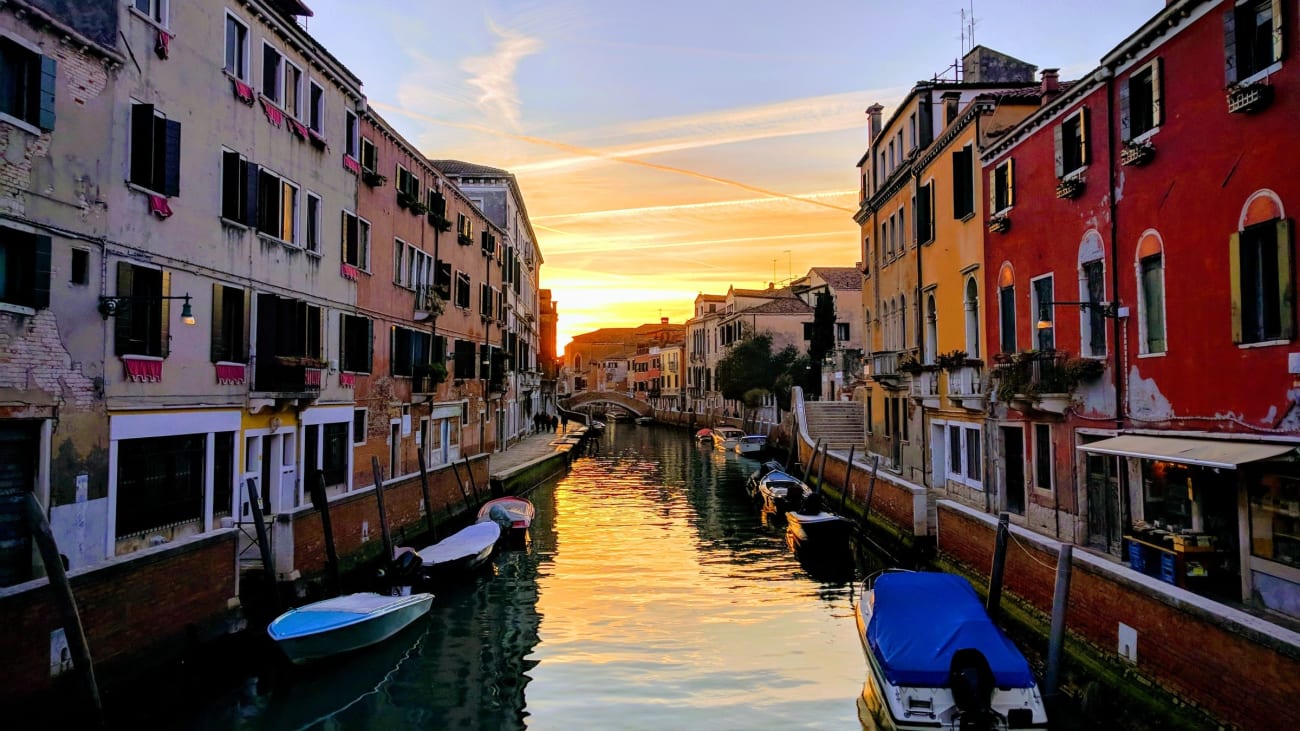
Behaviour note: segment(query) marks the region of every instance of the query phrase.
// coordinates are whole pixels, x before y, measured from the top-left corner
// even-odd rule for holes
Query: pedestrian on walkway
[[[558,431],[558,426],[559,420],[553,413],[550,417],[549,422],[550,429],[553,431]]]
[[[567,414],[562,414],[560,418],[561,432],[567,432]]]

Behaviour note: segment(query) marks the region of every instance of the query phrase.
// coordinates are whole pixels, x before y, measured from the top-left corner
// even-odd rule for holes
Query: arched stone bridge
[[[585,391],[575,394],[568,399],[560,402],[565,409],[576,410],[580,407],[602,403],[613,404],[634,413],[638,416],[653,416],[654,408],[648,403],[613,392],[601,392]]]

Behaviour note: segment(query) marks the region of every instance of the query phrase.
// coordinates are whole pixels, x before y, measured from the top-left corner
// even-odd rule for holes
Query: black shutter
[[[173,120],[166,120],[164,132],[164,167],[162,181],[163,188],[161,192],[170,197],[179,195],[179,178],[181,147],[181,122]]]
[[[245,166],[244,177],[246,182],[244,194],[242,222],[247,226],[256,227],[257,221],[257,205],[259,190],[260,168],[255,163],[247,162]]]
[[[373,327],[373,320],[366,318],[367,335],[366,342],[367,347],[366,350],[365,373],[370,373],[373,369],[373,344],[374,340]]]
[[[242,220],[239,214],[241,179],[239,165],[239,154],[228,150],[222,150],[222,204],[221,215],[230,220]]]
[[[34,274],[30,306],[36,309],[42,309],[49,307],[49,299],[51,272],[51,238],[47,236],[36,235],[32,237],[34,244]]]
[[[119,307],[114,317],[115,354],[120,355],[129,354],[131,350],[130,343],[131,338],[133,309],[128,305]],[[133,282],[134,268],[132,264],[119,260],[117,268],[117,283],[115,295],[119,297],[130,297],[133,293]]]
[[[243,299],[243,304],[241,316],[242,324],[242,330],[241,337],[238,343],[239,351],[238,356],[238,361],[242,363],[247,363],[249,358],[251,333],[252,293],[251,289],[242,289]]]
[[[339,349],[339,362],[340,370],[345,371],[349,371],[348,346],[347,332],[348,316],[344,313],[339,313],[339,339],[338,343]]]
[[[1235,7],[1230,6],[1223,16],[1224,38],[1224,47],[1225,83],[1229,85],[1236,83],[1238,79],[1235,21]]]
[[[273,347],[276,337],[275,332],[277,297],[270,293],[257,294],[257,327],[256,335],[257,351],[254,372],[254,390],[265,391],[270,389],[270,380],[275,370],[276,362]]]
[[[148,188],[152,183],[153,158],[154,106],[150,104],[133,104],[132,109],[130,145],[131,149],[130,182]]]
[[[210,357],[212,362],[227,361],[231,360],[230,348],[224,337],[225,330],[224,325],[224,284],[214,283],[212,289],[211,322],[210,340],[211,348]]]
[[[1119,82],[1119,99],[1120,129],[1122,142],[1131,139],[1130,101],[1129,78],[1126,78]]]
[[[159,327],[156,333],[157,341],[157,347],[154,353],[163,358],[169,357],[170,337],[169,333],[171,300],[167,299],[170,294],[170,285],[171,273],[164,270],[161,274],[161,291]]]
[[[41,74],[39,92],[39,108],[38,125],[42,130],[49,131],[55,128],[55,97],[57,74],[57,63],[54,58],[41,56]]]

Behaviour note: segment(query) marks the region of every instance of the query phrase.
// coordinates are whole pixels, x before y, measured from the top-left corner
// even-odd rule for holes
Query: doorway
[[[1085,463],[1087,511],[1088,546],[1119,556],[1121,551],[1122,518],[1120,510],[1117,457],[1087,453]]]
[[[1025,471],[1024,436],[1022,428],[1004,426],[999,428],[1001,433],[1004,479],[1004,489],[1006,510],[1022,516],[1025,511]]]
[[[40,431],[36,422],[19,422],[0,425],[0,586],[10,586],[31,579],[32,567],[31,534],[26,519],[26,495],[34,491],[36,477],[37,457],[40,453]]]

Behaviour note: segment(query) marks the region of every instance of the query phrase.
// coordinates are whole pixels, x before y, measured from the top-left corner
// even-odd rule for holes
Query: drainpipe
[[[924,324],[924,307],[919,296],[923,289],[922,243],[917,234],[918,222],[916,207],[914,203],[912,207],[913,217],[912,234],[916,239],[916,248],[915,257],[917,278],[912,298],[917,312],[913,332],[921,351],[921,361],[924,362],[925,341],[922,331]],[[923,403],[920,407],[920,436],[919,441],[921,448],[923,482],[929,484],[934,480],[931,471],[931,460],[926,458],[930,451],[928,428],[925,408]],[[912,172],[914,193],[919,189],[921,174],[919,167],[914,165]],[[926,104],[922,109],[933,109],[933,104]],[[938,337],[936,332],[936,356],[938,348]],[[934,218],[933,207],[931,204],[931,217]]]
[[[1112,298],[1117,309],[1119,301],[1119,250],[1117,238],[1118,232],[1118,203],[1116,197],[1117,177],[1115,163],[1116,144],[1114,118],[1114,70],[1107,68],[1106,73],[1107,105],[1107,158],[1109,190],[1111,269]],[[1116,429],[1124,428],[1125,408],[1123,342],[1121,335],[1121,318],[1117,317],[1111,318],[1113,349],[1113,382],[1116,401],[1115,408]]]

